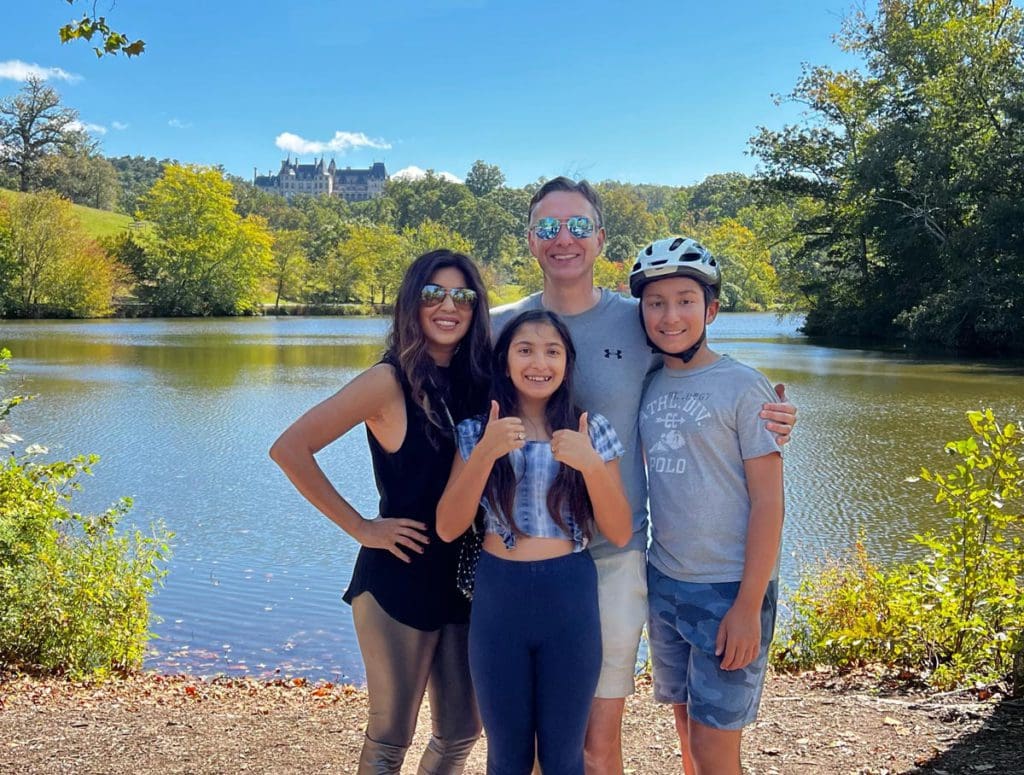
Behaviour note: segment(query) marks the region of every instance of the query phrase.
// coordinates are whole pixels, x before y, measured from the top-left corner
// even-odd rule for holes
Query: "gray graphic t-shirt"
[[[705,583],[734,582],[742,580],[750,506],[743,461],[781,450],[772,434],[758,415],[764,403],[777,400],[768,380],[754,369],[723,356],[710,365],[694,369],[661,369],[652,375],[644,393],[639,420],[641,439],[647,462],[652,533],[649,560],[661,573],[682,581]]]

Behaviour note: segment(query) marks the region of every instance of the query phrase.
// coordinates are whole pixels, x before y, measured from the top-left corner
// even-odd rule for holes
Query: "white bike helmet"
[[[721,288],[721,273],[716,260],[709,250],[693,239],[681,237],[669,237],[652,242],[639,251],[629,276],[631,295],[637,298],[641,296],[643,287],[649,282],[671,276],[685,276],[694,278],[711,289],[716,298]]]

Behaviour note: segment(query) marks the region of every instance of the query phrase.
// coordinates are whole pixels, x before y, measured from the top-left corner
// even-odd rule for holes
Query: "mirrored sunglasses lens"
[[[453,302],[457,305],[466,306],[471,306],[475,304],[477,297],[476,292],[471,289],[465,288],[457,288],[450,291]]]
[[[555,218],[542,218],[536,224],[534,228],[534,232],[539,239],[544,240],[550,240],[556,237],[561,227],[561,222]]]
[[[570,233],[576,238],[580,239],[588,237],[592,235],[594,230],[594,224],[588,217],[582,216],[569,218],[567,222],[567,227]]]
[[[438,305],[443,302],[446,294],[446,290],[439,286],[430,284],[423,287],[420,296],[421,303],[430,306]]]

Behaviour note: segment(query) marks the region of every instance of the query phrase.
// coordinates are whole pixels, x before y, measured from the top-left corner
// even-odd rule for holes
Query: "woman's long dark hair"
[[[553,327],[564,344],[566,356],[565,374],[562,383],[550,397],[545,408],[545,416],[549,432],[563,429],[578,430],[581,411],[574,403],[573,379],[576,351],[567,327],[557,315],[545,310],[529,310],[518,315],[507,324],[495,344],[493,355],[491,398],[499,403],[499,417],[519,414],[518,393],[508,373],[508,353],[516,332],[526,324],[547,324]],[[563,512],[566,507],[587,538],[593,535],[593,507],[581,473],[562,462],[555,479],[547,494],[547,507],[554,522],[571,537]],[[508,455],[504,455],[494,464],[485,489],[486,496],[515,534],[522,534],[514,519],[514,508],[516,477]]]
[[[491,353],[490,336],[490,320],[487,303],[487,293],[477,268],[468,256],[444,248],[424,254],[415,259],[406,271],[397,294],[392,325],[387,337],[385,358],[397,365],[400,380],[406,385],[415,403],[422,408],[431,424],[427,434],[436,445],[439,436],[452,437],[452,429],[448,414],[454,422],[482,411],[489,386]],[[476,292],[477,299],[468,331],[455,350],[445,378],[429,354],[419,315],[421,290],[438,270],[451,267],[464,274],[467,286]]]

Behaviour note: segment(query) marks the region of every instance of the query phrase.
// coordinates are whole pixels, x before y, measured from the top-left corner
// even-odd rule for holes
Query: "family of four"
[[[740,773],[740,731],[756,717],[774,624],[783,495],[781,449],[796,422],[795,409],[758,372],[708,348],[705,329],[717,315],[722,276],[714,257],[700,243],[679,237],[658,240],[640,252],[629,276],[633,300],[594,286],[593,267],[605,241],[600,200],[589,184],[556,177],[541,187],[530,202],[528,242],[544,274],[543,292],[489,312],[479,272],[469,257],[443,249],[414,260],[401,283],[383,359],[292,424],[272,446],[271,455],[306,499],[362,545],[345,598],[350,604],[368,681],[369,716],[358,773],[400,773],[424,694],[429,697],[433,730],[417,771],[422,774],[460,773],[483,725],[487,735],[488,773],[526,775],[538,764],[544,775],[622,773],[621,728],[625,699],[632,692],[641,631],[647,625],[657,700],[673,705],[686,773]],[[364,423],[380,497],[379,516],[365,518],[340,495],[314,459],[317,451]],[[478,526],[484,533],[471,605],[455,583],[460,542]]]

